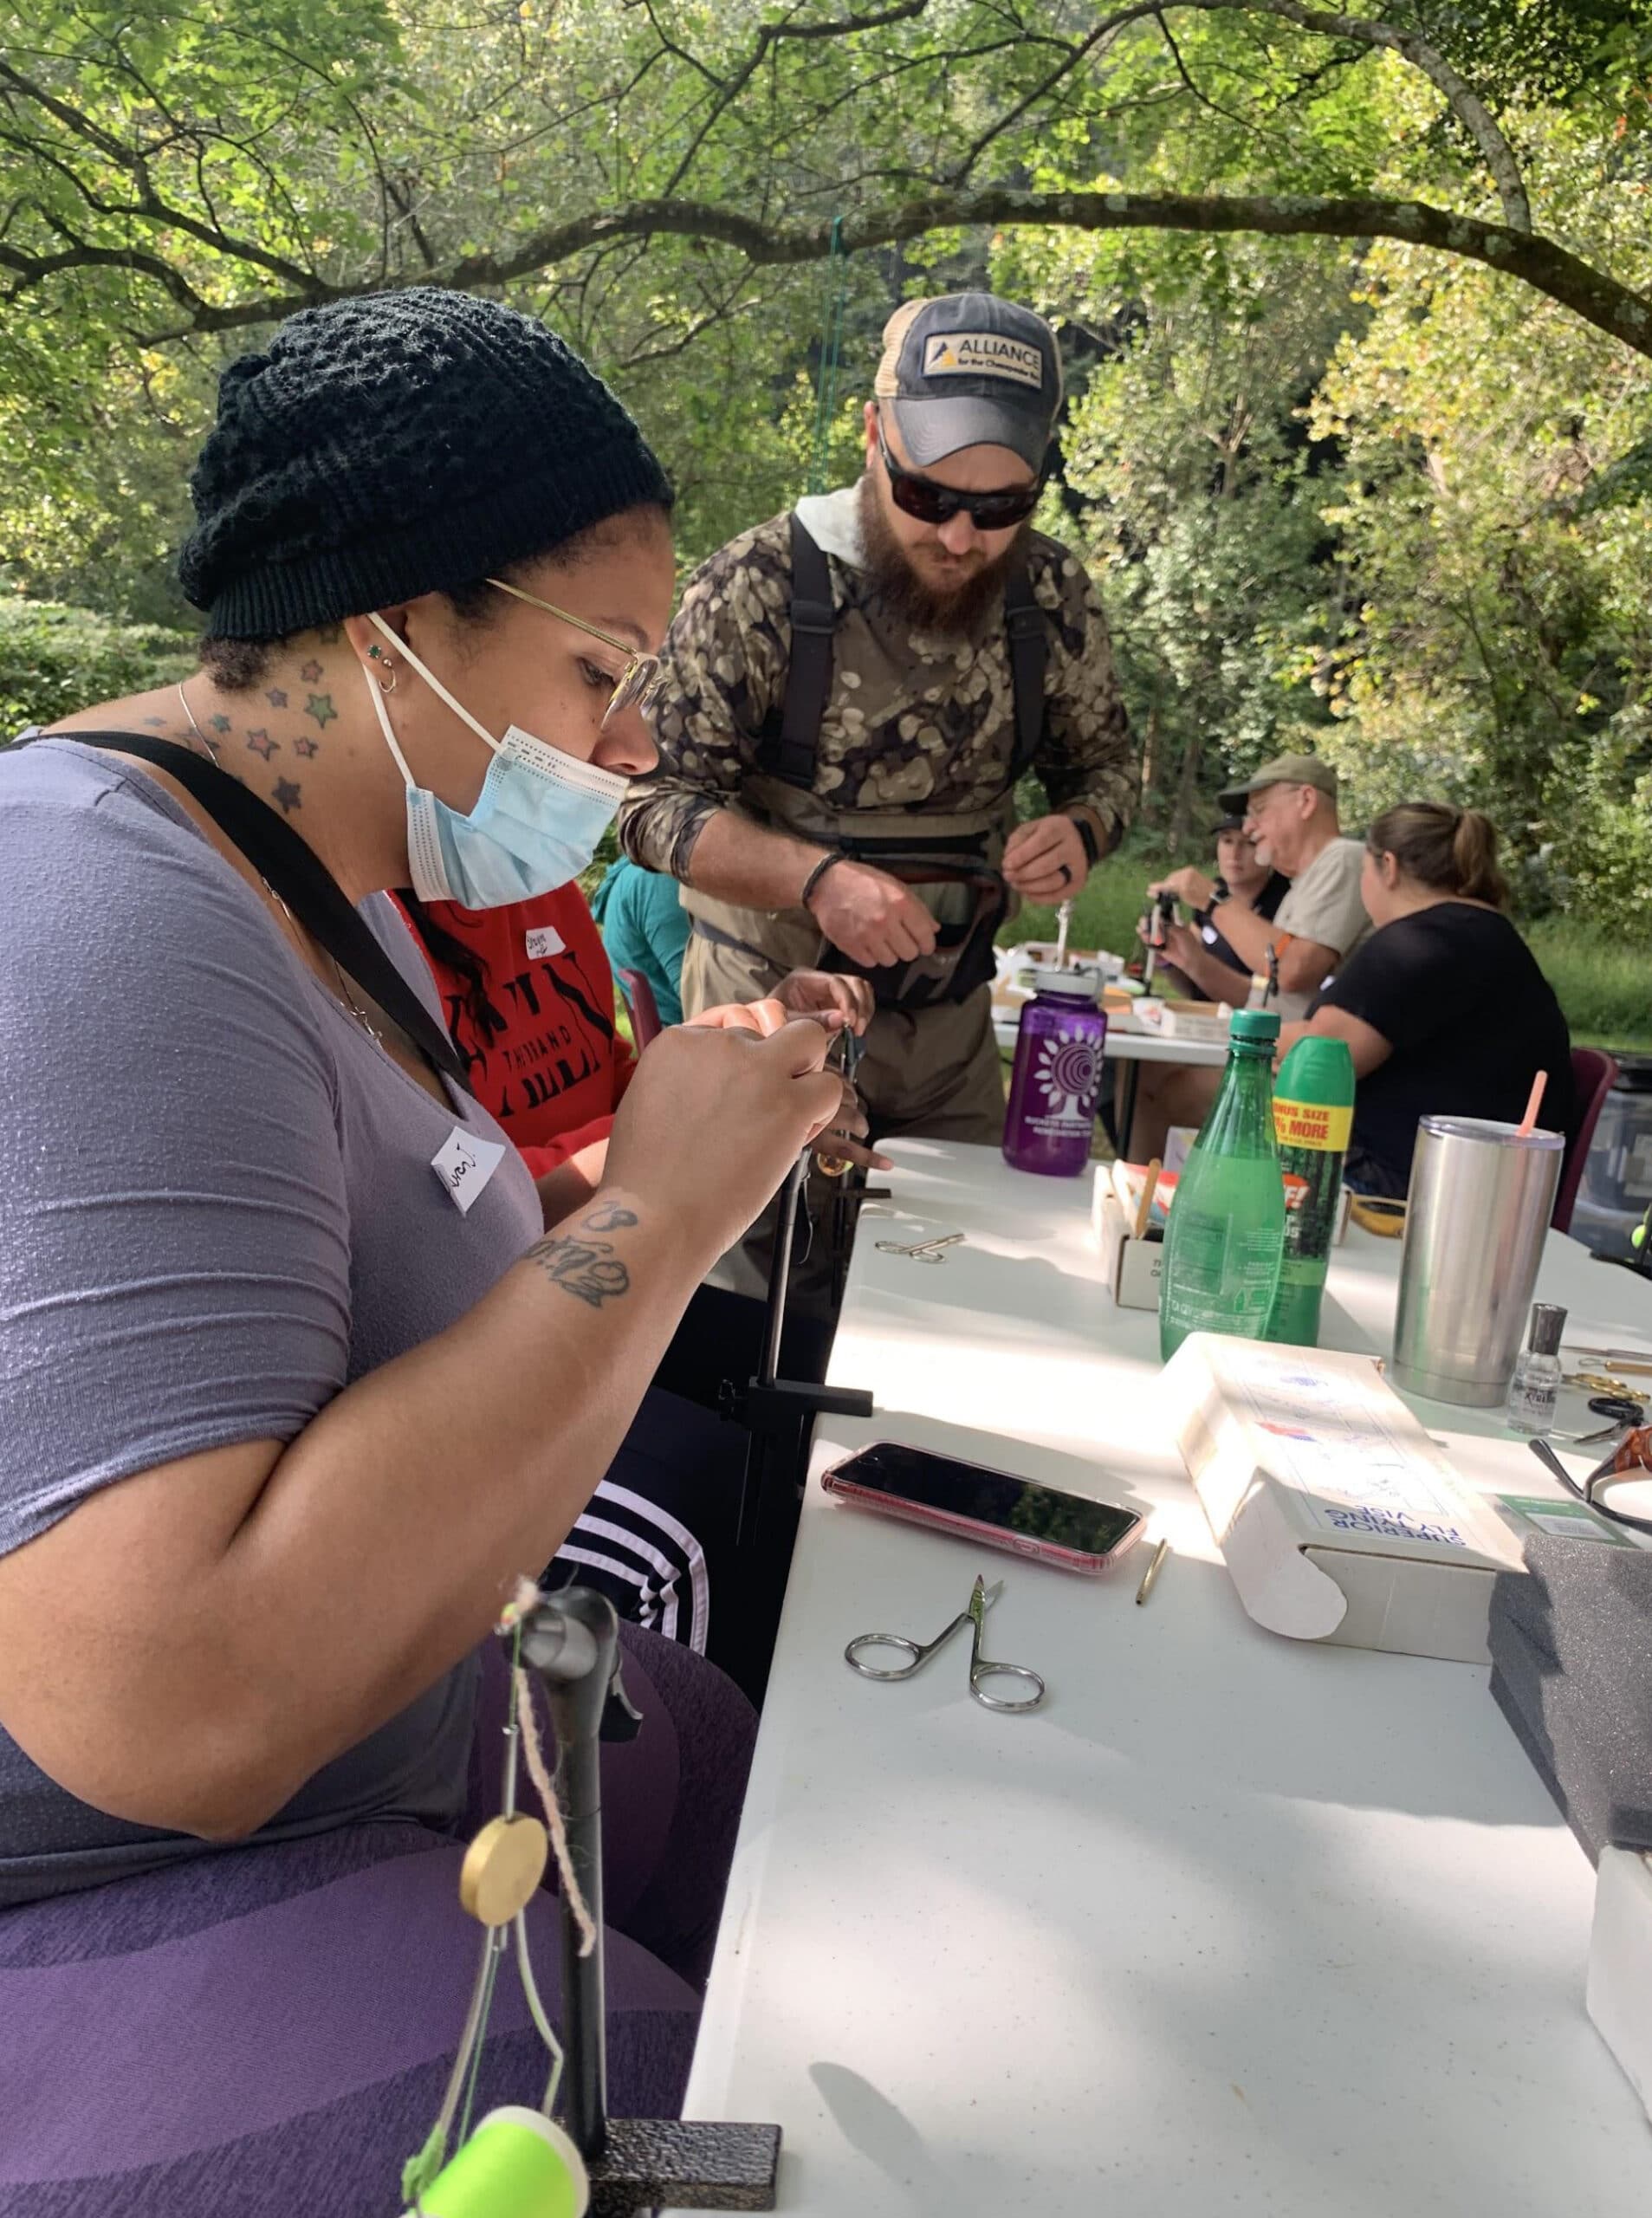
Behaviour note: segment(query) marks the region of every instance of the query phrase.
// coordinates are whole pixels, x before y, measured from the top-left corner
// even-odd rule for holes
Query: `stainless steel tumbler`
[[[1428,1116],[1421,1119],[1410,1183],[1400,1279],[1392,1382],[1409,1392],[1459,1404],[1489,1408],[1502,1404],[1522,1341],[1561,1169],[1563,1136],[1539,1129],[1523,1136],[1513,1125],[1465,1118]]]

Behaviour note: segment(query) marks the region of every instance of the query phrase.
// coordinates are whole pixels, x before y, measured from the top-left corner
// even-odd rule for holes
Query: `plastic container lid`
[[[1430,1112],[1418,1119],[1419,1130],[1441,1138],[1456,1138],[1541,1151],[1564,1149],[1565,1138],[1561,1133],[1539,1125],[1526,1133],[1515,1123]]]
[[[1287,1053],[1281,1067],[1276,1093],[1282,1098],[1295,1097],[1323,1106],[1351,1106],[1355,1099],[1355,1075],[1351,1050],[1345,1041],[1309,1033],[1299,1037]]]
[[[1281,1021],[1277,1011],[1236,1009],[1232,1016],[1229,1036],[1232,1044],[1273,1045],[1278,1041]]]
[[[1095,1001],[1102,991],[1104,981],[1100,970],[1093,964],[1063,968],[1053,966],[1034,966],[1029,973],[1034,994],[1053,993]]]

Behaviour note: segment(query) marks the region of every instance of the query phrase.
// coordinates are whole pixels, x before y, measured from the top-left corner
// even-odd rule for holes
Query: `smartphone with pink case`
[[[1141,1514],[1118,1505],[1092,1501],[1005,1474],[900,1443],[878,1442],[820,1475],[822,1489],[844,1501],[1014,1554],[1093,1577],[1105,1571],[1139,1539],[1146,1523]]]

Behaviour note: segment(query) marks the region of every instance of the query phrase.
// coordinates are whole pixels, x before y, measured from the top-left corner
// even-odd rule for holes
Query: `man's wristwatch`
[[[1072,814],[1068,819],[1079,833],[1085,853],[1087,868],[1095,868],[1100,859],[1100,844],[1094,827],[1088,818]]]

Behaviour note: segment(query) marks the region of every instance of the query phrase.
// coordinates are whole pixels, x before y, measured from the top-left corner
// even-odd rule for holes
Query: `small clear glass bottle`
[[[1506,1422],[1515,1432],[1543,1437],[1552,1429],[1561,1371],[1558,1352],[1568,1313],[1564,1307],[1539,1302],[1532,1305],[1527,1347],[1517,1359],[1506,1399]]]

